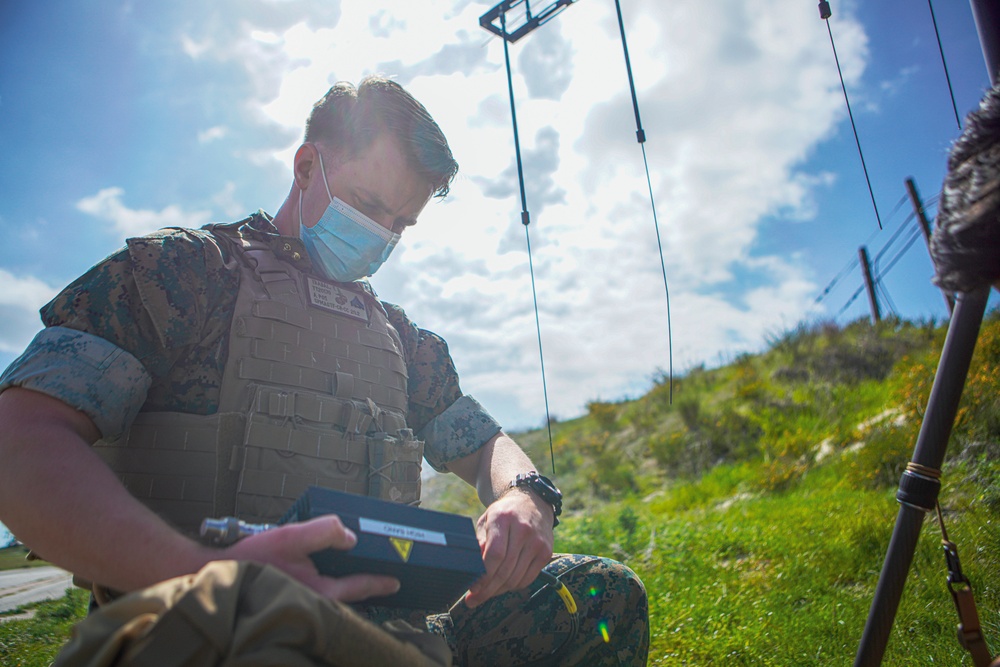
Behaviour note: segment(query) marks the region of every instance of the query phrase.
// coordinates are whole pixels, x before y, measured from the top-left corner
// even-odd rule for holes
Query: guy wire
[[[950,95],[952,105],[958,129],[961,131],[962,127],[960,116],[958,110],[948,69],[935,15],[933,7],[932,0],[928,0],[928,4],[937,41],[945,75]]]
[[[859,265],[860,261],[856,254],[835,276],[827,285],[819,295],[815,298],[814,303],[819,303],[828,295],[833,287],[849,272]]]
[[[829,35],[830,41],[839,75],[845,100],[857,147],[863,170],[879,229],[882,229],[882,225],[862,150],[858,134],[840,64],[829,20],[829,15],[825,16],[821,14],[821,18],[825,20]],[[825,5],[821,1],[821,8]],[[828,3],[826,7],[828,10]]]
[[[525,230],[535,318],[538,343],[547,429],[550,452],[550,459],[553,475],[555,475],[554,453],[548,395],[543,352],[538,303],[532,257],[529,231],[530,217],[527,207],[517,123],[506,27],[505,12],[501,12],[500,17],[509,95],[514,137],[515,151],[522,210],[521,217]]]
[[[892,299],[884,283],[879,280],[876,284],[875,288],[878,293],[882,295],[882,301],[889,309],[894,317],[898,317],[898,312]]]
[[[666,273],[663,247],[658,223],[653,190],[645,147],[645,134],[641,124],[640,116],[633,76],[628,51],[622,14],[619,0],[615,1],[631,95],[637,130],[636,134],[637,140],[641,147],[648,186],[653,219],[666,298],[667,329],[668,337],[668,371],[669,383],[668,402],[672,405],[673,389],[673,372],[672,331],[668,282]]]
[[[873,262],[877,264],[881,258],[886,254],[891,247],[905,231],[920,231],[919,223],[915,223],[916,218],[916,213],[911,213],[899,226],[893,234],[874,257]],[[909,223],[914,223],[913,226]]]
[[[891,259],[884,268],[879,273],[878,279],[881,280],[881,277],[888,273],[917,240],[923,238],[923,231],[918,227],[911,230],[911,235],[908,240],[904,243],[901,249]]]
[[[848,300],[837,313],[834,317],[834,321],[835,320],[842,315],[865,290],[865,286],[863,284],[859,287],[858,287]]]

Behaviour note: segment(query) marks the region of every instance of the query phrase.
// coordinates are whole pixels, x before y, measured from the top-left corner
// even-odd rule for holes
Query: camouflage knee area
[[[469,609],[460,603],[449,614],[428,617],[428,628],[446,637],[454,653],[456,665],[496,666],[539,665],[646,665],[649,638],[647,597],[643,584],[629,568],[613,560],[586,555],[559,555],[544,569],[565,584],[577,608],[576,614],[571,614],[567,604],[554,587],[538,580],[526,589],[499,596],[474,609]]]

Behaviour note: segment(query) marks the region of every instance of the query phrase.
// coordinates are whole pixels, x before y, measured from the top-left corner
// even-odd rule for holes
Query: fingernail
[[[351,543],[356,543],[358,539],[356,534],[349,528],[345,527],[344,530],[346,536]]]

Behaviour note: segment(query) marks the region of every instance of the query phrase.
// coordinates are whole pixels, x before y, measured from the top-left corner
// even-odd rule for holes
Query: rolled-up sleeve
[[[60,400],[88,415],[106,439],[122,434],[142,407],[152,379],[143,366],[133,355],[103,338],[67,327],[53,326],[39,332],[23,354],[12,362],[0,378],[0,392],[11,387],[21,387],[39,392]]]
[[[404,353],[407,360],[409,404],[408,423],[425,443],[424,455],[429,464],[438,472],[447,472],[446,464],[474,453],[502,430],[500,425],[475,398],[462,392],[457,372],[446,342],[441,336],[416,326],[399,306],[384,302],[390,322],[400,335]]]
[[[501,430],[500,424],[472,396],[464,395],[433,419],[418,433],[418,438],[425,441],[424,455],[429,464],[438,472],[446,472],[448,463],[474,453]]]

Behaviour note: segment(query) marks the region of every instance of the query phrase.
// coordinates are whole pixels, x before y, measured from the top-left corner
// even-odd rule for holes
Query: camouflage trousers
[[[613,560],[594,556],[558,554],[544,569],[565,584],[577,608],[576,614],[570,613],[568,605],[552,586],[539,579],[526,589],[500,595],[471,610],[459,601],[446,613],[430,613],[426,610],[405,610],[367,607],[365,613],[378,624],[397,617],[443,637],[451,648],[456,666],[473,667],[509,667],[535,665],[646,666],[649,638],[648,602],[644,585],[629,568]]]

